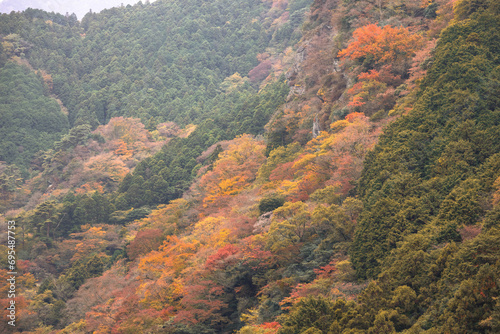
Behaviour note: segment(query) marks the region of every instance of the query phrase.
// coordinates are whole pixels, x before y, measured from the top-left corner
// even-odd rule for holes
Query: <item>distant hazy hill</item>
[[[80,19],[91,10],[94,12],[99,12],[104,9],[130,4],[134,4],[138,2],[137,0],[88,0],[84,1],[72,0],[13,0],[0,0],[0,13],[9,13],[12,11],[22,11],[28,8],[42,9],[50,12],[54,12],[63,14],[70,13],[68,14],[75,13],[79,19]]]

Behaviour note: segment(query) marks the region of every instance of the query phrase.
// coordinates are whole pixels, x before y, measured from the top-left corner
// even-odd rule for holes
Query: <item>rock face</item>
[[[302,62],[306,59],[307,53],[307,48],[309,44],[310,43],[306,42],[303,45],[299,46],[296,52],[296,53],[293,66],[287,71],[288,72],[284,75],[288,82],[292,82],[296,77],[301,70],[301,66]]]
[[[312,134],[313,138],[317,138],[315,137],[319,136],[321,130],[320,127],[318,119],[318,118],[317,114],[314,120],[312,130]]]
[[[273,212],[272,210],[261,215],[258,220],[253,226],[253,233],[257,233],[266,232],[268,231],[271,223]]]
[[[294,96],[299,96],[305,93],[305,86],[295,82],[298,74],[301,70],[301,66],[302,62],[306,59],[307,53],[307,48],[310,43],[306,42],[297,49],[293,65],[285,74],[286,79],[290,88],[289,94],[287,98],[287,101],[291,100]]]

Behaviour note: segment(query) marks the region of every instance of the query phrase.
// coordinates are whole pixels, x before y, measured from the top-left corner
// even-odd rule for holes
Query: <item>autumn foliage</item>
[[[342,59],[349,58],[353,60],[365,59],[370,56],[378,64],[399,62],[411,58],[414,53],[418,49],[422,42],[422,37],[411,33],[407,28],[399,27],[393,27],[389,25],[381,27],[376,24],[370,24],[359,28],[353,32],[353,39],[348,47],[339,52],[338,56]]]
[[[143,255],[157,249],[161,244],[163,238],[162,234],[162,230],[158,229],[146,229],[148,230],[139,231],[131,243],[127,247],[127,254],[129,258],[133,260],[137,258],[141,255]]]
[[[213,170],[208,172],[201,178],[199,187],[206,193],[204,200],[205,205],[219,201],[224,201],[229,196],[238,194],[255,179],[257,170],[264,159],[264,146],[262,142],[256,141],[246,134],[234,140],[227,150],[221,153],[218,160],[214,166]]]
[[[434,330],[448,333],[493,332],[498,329],[498,224],[500,197],[496,136],[495,95],[498,61],[489,58],[488,77],[480,75],[485,38],[478,37],[469,18],[467,0],[457,2],[458,21],[440,43],[456,43],[457,55],[433,53],[434,47],[446,49],[425,33],[434,16],[452,10],[442,2],[352,1],[314,0],[297,51],[281,55],[271,47],[257,57],[259,62],[236,74],[228,60],[228,75],[220,81],[209,80],[199,87],[180,86],[172,79],[170,92],[161,90],[161,77],[167,69],[173,78],[175,71],[160,60],[153,63],[159,78],[150,78],[156,88],[144,88],[153,95],[188,89],[186,95],[198,100],[197,91],[216,89],[231,99],[215,119],[182,128],[176,123],[152,116],[146,124],[136,118],[117,117],[93,129],[87,124],[76,126],[49,151],[39,154],[31,166],[40,174],[24,185],[18,177],[22,172],[0,164],[1,207],[8,207],[31,191],[29,204],[9,213],[20,217],[27,261],[19,261],[20,276],[19,319],[23,324],[22,331],[37,333],[201,333],[276,334],[299,333],[396,333]],[[284,104],[276,109],[264,131],[251,122],[267,122],[268,95],[251,105],[246,98],[266,76],[270,83],[278,73],[283,73],[290,92]],[[297,1],[265,1],[272,15],[266,22],[279,28],[271,37],[276,44],[305,11],[287,12]],[[444,96],[438,88],[422,92],[418,88],[432,85],[427,73],[450,85]],[[470,55],[464,68],[476,64],[473,71],[443,70]],[[237,105],[252,116],[226,120]],[[52,90],[58,86],[58,79],[43,72],[42,77]],[[198,22],[189,28],[194,38],[204,29]],[[466,78],[455,82],[445,78],[452,73]],[[468,76],[478,79],[477,91],[471,88]],[[5,250],[0,246],[0,264],[6,265]],[[440,60],[438,71],[428,60]],[[0,268],[0,277],[5,281],[8,273]],[[397,109],[406,113],[396,120]],[[6,294],[6,285],[0,285],[0,293]],[[464,35],[454,39],[461,28]],[[420,115],[411,111],[415,104]],[[375,20],[389,24],[381,27]]]
[[[353,33],[353,38],[348,46],[339,52],[337,56],[344,61],[350,59],[361,64],[357,68],[357,81],[348,91],[350,98],[348,105],[354,110],[361,111],[370,116],[379,111],[389,111],[396,101],[395,88],[399,86],[408,75],[412,58],[423,44],[423,37],[417,34],[412,34],[408,28],[400,27],[393,27],[389,25],[382,27],[375,24],[371,24],[358,28]]]

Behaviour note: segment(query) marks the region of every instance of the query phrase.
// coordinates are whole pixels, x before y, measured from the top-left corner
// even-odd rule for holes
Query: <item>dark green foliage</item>
[[[352,311],[356,305],[352,302],[347,302],[341,299],[334,301],[321,297],[316,298],[312,297],[308,297],[300,300],[297,304],[295,304],[289,314],[283,317],[282,328],[277,332],[280,334],[318,333],[340,333],[341,324],[346,324],[354,315]]]
[[[500,67],[498,52],[500,48],[499,15],[493,10],[473,13],[470,20],[458,21],[443,32],[436,50],[433,63],[420,89],[419,98],[412,111],[389,126],[372,154],[367,158],[359,189],[366,209],[358,228],[352,249],[352,259],[360,277],[374,277],[380,270],[380,263],[404,236],[418,231],[431,222],[439,227],[438,242],[459,241],[458,229],[465,225],[475,225],[485,214],[485,198],[498,174],[498,170],[488,162],[488,158],[500,152],[500,121],[498,109],[500,105],[498,94]]]
[[[285,197],[277,195],[272,196],[266,197],[261,199],[259,203],[259,210],[261,214],[271,211],[282,206],[285,202]]]
[[[39,287],[37,294],[33,299],[32,308],[37,314],[41,323],[45,325],[58,326],[64,322],[66,301],[71,298],[76,290],[84,283],[86,279],[99,276],[103,273],[107,265],[107,261],[97,254],[94,254],[77,261],[62,275],[56,280],[50,278],[46,278]]]
[[[30,48],[26,55],[33,66],[48,71],[53,77],[53,90],[68,108],[70,124],[105,124],[112,117],[120,116],[139,117],[145,123],[157,124],[166,121],[173,121],[182,125],[210,118],[218,111],[222,100],[235,98],[225,91],[224,79],[238,72],[244,78],[258,63],[257,54],[264,52],[267,47],[282,49],[289,45],[291,39],[299,40],[300,32],[299,28],[309,1],[294,1],[289,11],[292,17],[281,29],[272,24],[274,17],[267,17],[271,6],[266,2],[246,0],[242,1],[217,0],[213,1],[189,0],[181,2],[159,1],[146,5],[130,6],[105,10],[99,14],[88,13],[79,24],[71,21],[71,17],[66,18],[36,10],[1,16],[0,33],[7,34],[16,33],[24,40],[28,41]],[[243,92],[255,92],[248,82],[243,79],[236,89]],[[266,117],[256,109],[257,117]]]
[[[500,225],[500,206],[496,206],[495,208],[490,211],[485,215],[484,222],[484,227],[486,228],[499,227]]]
[[[92,224],[107,223],[109,219],[110,214],[114,211],[114,207],[106,195],[103,195],[98,192],[95,192],[91,195],[79,195],[74,197],[70,203],[67,196],[66,201],[62,202],[66,205],[62,209],[67,211],[68,216],[66,221],[68,226],[71,226],[72,221],[75,226],[79,226],[82,224]]]
[[[0,44],[0,68],[4,66],[7,60],[7,56],[1,43]]]
[[[76,261],[72,266],[65,274],[58,279],[58,281],[63,281],[68,283],[72,289],[72,291],[76,291],[85,281],[86,279],[99,276],[103,273],[107,265],[106,260],[101,256],[95,254],[89,256],[86,258]]]
[[[493,229],[487,234],[481,234],[474,239],[461,245],[453,243],[436,249],[429,234],[421,232],[407,237],[381,264],[382,270],[376,281],[372,281],[358,297],[356,303],[346,303],[341,300],[332,301],[324,298],[305,298],[300,301],[285,315],[281,316],[282,327],[279,333],[305,333],[307,329],[313,333],[418,333],[429,329],[431,333],[494,333],[498,326],[496,313],[498,309],[497,297],[500,292],[498,281],[500,274],[498,266],[500,233],[499,229]]]
[[[76,146],[84,144],[91,134],[91,128],[89,124],[84,124],[72,128],[69,133],[63,136],[60,141],[54,142],[54,150],[67,150]]]
[[[32,305],[32,310],[36,311],[39,320],[41,324],[48,326],[57,326],[60,322],[64,315],[63,311],[66,305],[64,301],[57,299],[53,291],[49,290],[45,290],[45,291],[37,294]]]
[[[457,232],[458,227],[457,223],[453,222],[446,222],[444,226],[441,229],[436,239],[438,243],[448,242],[455,241],[453,242],[458,242],[462,241],[462,239],[458,231]]]
[[[421,300],[438,297],[438,303],[432,303],[427,310],[427,314],[433,314],[432,318],[427,318],[427,323],[419,321],[417,326],[439,328],[439,332],[462,333],[491,333],[491,317],[495,312],[496,297],[500,291],[498,284],[500,273],[498,266],[498,259],[500,255],[498,245],[500,235],[498,229],[482,234],[465,244],[457,251],[455,246],[448,247],[430,254],[436,263],[422,267],[427,269],[429,277],[434,277],[433,281],[426,284],[422,281]],[[427,306],[426,302],[420,306]],[[446,249],[450,248],[451,252]]]
[[[47,279],[44,279],[38,288],[37,293],[38,294],[40,295],[41,294],[48,290],[52,290],[51,291],[55,289],[55,286],[53,280],[49,278],[45,278]]]
[[[146,217],[151,211],[148,207],[141,207],[141,208],[129,210],[130,211],[114,211],[109,217],[109,222],[115,224],[123,224],[139,219]]]
[[[52,145],[69,127],[68,120],[55,100],[46,95],[43,81],[26,67],[9,62],[0,71],[0,160],[27,168],[36,151],[49,149]]]
[[[54,201],[46,201],[37,206],[33,212],[20,218],[27,224],[27,231],[39,237],[45,237],[46,243],[52,239],[62,237],[68,237],[70,233],[78,232],[81,224],[92,224],[107,223],[112,220],[110,216],[115,209],[114,205],[110,202],[107,195],[96,192],[90,195],[74,195],[73,193],[67,194],[59,204]],[[136,213],[143,217],[148,213],[141,209],[137,209],[142,211]],[[136,218],[130,217],[130,222]]]

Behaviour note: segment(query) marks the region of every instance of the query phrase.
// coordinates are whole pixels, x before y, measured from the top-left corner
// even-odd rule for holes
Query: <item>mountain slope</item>
[[[117,118],[91,132],[89,124],[78,125],[48,152],[41,175],[32,180],[45,195],[34,196],[23,210],[11,211],[25,233],[23,261],[19,261],[20,285],[19,330],[64,333],[110,332],[173,333],[489,333],[499,332],[498,204],[500,200],[498,129],[498,37],[499,7],[494,1],[385,2],[317,0],[312,3],[296,52],[273,53],[270,49],[258,55],[259,65],[244,75],[227,73],[209,111],[184,130],[159,118],[143,127],[137,119]],[[99,25],[127,34],[139,27],[116,19],[148,12],[118,12],[109,23],[89,15],[83,43],[92,33],[110,41]],[[112,179],[123,177],[124,163],[129,168],[160,139],[177,134],[159,153],[142,161],[119,184]],[[95,89],[105,70],[88,63],[94,87],[82,85],[82,91]],[[275,24],[282,23],[284,2],[273,2],[267,15],[276,11]],[[51,191],[61,193],[63,184],[79,185],[75,192],[66,188],[67,195],[49,198]],[[82,173],[78,160],[88,156],[93,161],[83,164],[94,173]],[[108,59],[97,40],[89,47]],[[60,171],[64,160],[73,161],[63,175]],[[128,75],[143,79],[127,64]],[[107,184],[93,190],[90,180]],[[16,172],[4,169],[12,182]],[[258,90],[257,86],[267,73],[276,73],[267,77]],[[64,178],[50,186],[43,182]],[[71,79],[77,87],[80,73]],[[137,53],[148,46],[139,42]],[[155,89],[140,94],[155,96]],[[246,66],[237,60],[229,66]],[[75,125],[87,118],[75,117]],[[94,104],[92,110],[106,110]],[[132,144],[137,135],[141,144]]]
[[[487,181],[478,176],[481,170],[493,168],[494,164],[486,168],[500,151],[497,138],[499,127],[498,98],[497,94],[499,61],[497,39],[488,36],[498,36],[497,13],[480,10],[471,14],[469,19],[457,20],[443,32],[436,48],[433,63],[421,86],[419,97],[412,110],[387,128],[378,146],[367,161],[365,170],[360,182],[360,193],[363,197],[367,210],[355,240],[353,255],[361,275],[373,276],[376,272],[377,262],[387,254],[405,234],[416,232],[432,222],[445,230],[478,223],[488,210],[483,198],[490,192],[495,176],[489,176]],[[443,236],[439,241],[453,241],[456,236]],[[376,246],[370,240],[376,240]]]
[[[0,12],[9,14],[12,11],[23,11],[29,8],[40,9],[49,12],[54,12],[62,14],[76,14],[77,18],[81,19],[86,14],[90,11],[99,12],[104,9],[113,7],[117,7],[121,5],[133,5],[139,1],[108,0],[104,1],[95,1],[97,0],[83,2],[79,1],[66,1],[62,2],[57,0],[26,0],[20,1],[4,0],[0,2]]]
[[[39,151],[49,149],[54,141],[60,138],[62,134],[68,131],[69,125],[67,116],[63,112],[55,99],[49,97],[48,88],[40,75],[38,76],[29,69],[24,66],[10,62],[0,70],[0,130],[2,134],[0,140],[0,160],[10,164],[16,164],[26,168],[31,157]]]
[[[238,3],[222,0],[217,2],[189,1],[180,6],[176,2],[164,1],[106,10],[99,14],[90,14],[83,18],[80,25],[69,18],[47,15],[40,11],[32,10],[9,16],[3,16],[4,25],[1,32],[6,34],[15,32],[34,45],[28,54],[29,62],[36,68],[42,68],[53,76],[54,90],[68,109],[71,124],[90,123],[94,125],[106,123],[111,117],[121,116],[138,117],[153,125],[169,120],[184,125],[206,117],[214,107],[215,97],[221,95],[221,85],[225,78],[237,72],[245,77],[258,63],[257,54],[265,52],[267,47],[284,48],[301,21],[302,8],[308,3],[301,3],[288,11],[285,7],[257,1]]]

